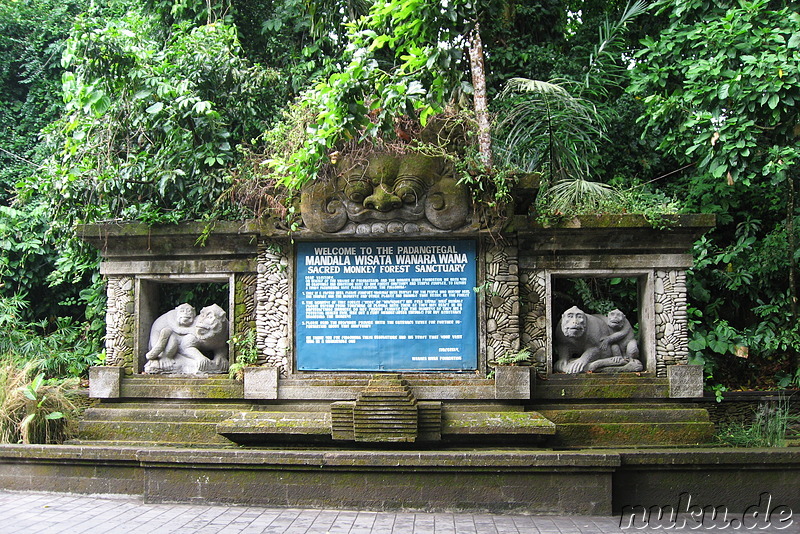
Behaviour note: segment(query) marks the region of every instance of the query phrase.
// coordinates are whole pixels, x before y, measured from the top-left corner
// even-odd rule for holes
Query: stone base
[[[703,365],[671,365],[667,369],[669,384],[669,396],[672,398],[691,398],[702,397],[704,388],[703,369]]]
[[[729,514],[740,514],[758,504],[763,493],[772,495],[771,509],[782,505],[798,511],[800,504],[797,482],[800,477],[800,449],[685,449],[542,451],[520,448],[512,450],[392,451],[383,450],[277,449],[190,449],[72,446],[0,445],[0,489],[16,491],[47,491],[89,494],[125,494],[142,496],[145,502],[173,502],[199,504],[227,503],[253,506],[375,510],[497,512],[534,514],[605,515],[679,505],[682,494],[692,495],[691,505],[724,507]]]
[[[120,397],[122,378],[124,374],[124,367],[99,366],[89,368],[89,396],[93,398],[105,399],[116,398]]]

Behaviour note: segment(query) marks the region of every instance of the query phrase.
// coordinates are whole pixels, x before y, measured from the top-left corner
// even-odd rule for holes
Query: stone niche
[[[693,265],[689,250],[692,240],[713,224],[713,217],[699,216],[675,216],[667,230],[655,230],[641,216],[627,215],[614,217],[582,217],[556,227],[529,226],[519,232],[520,297],[522,305],[522,344],[531,348],[538,372],[549,375],[553,373],[553,331],[560,316],[568,305],[555,306],[554,294],[559,282],[568,279],[622,278],[635,281],[637,295],[635,307],[639,312],[628,318],[632,324],[638,323],[638,344],[644,372],[659,377],[667,377],[668,366],[688,364],[686,270]]]
[[[138,224],[86,225],[81,230],[83,239],[97,246],[103,255],[101,272],[107,280],[106,351],[106,365],[122,367],[127,375],[142,373],[151,327],[157,317],[180,302],[167,302],[167,295],[173,294],[182,286],[210,295],[190,304],[199,312],[202,307],[216,304],[222,307],[227,316],[229,332],[245,332],[254,327],[254,298],[256,238],[239,232],[241,224],[218,224],[203,246],[197,245],[197,240],[204,233],[205,225],[196,223],[177,226],[151,228]],[[205,303],[204,298],[215,300]]]

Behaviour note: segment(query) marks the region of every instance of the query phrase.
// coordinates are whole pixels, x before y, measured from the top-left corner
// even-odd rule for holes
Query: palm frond
[[[609,68],[603,66],[602,58],[612,56],[610,51],[619,39],[620,33],[631,20],[644,13],[650,8],[649,2],[642,0],[638,0],[632,3],[628,2],[619,20],[613,23],[607,18],[599,28],[599,42],[595,47],[590,55],[588,67],[584,82],[585,86],[589,86],[592,75],[597,73],[601,73]],[[610,80],[607,76],[604,81],[609,82]]]
[[[590,209],[597,206],[603,201],[618,194],[615,189],[607,184],[591,181],[581,178],[573,178],[559,181],[550,188],[549,195],[550,207],[561,212],[571,212],[581,208]]]
[[[558,83],[518,77],[515,77],[508,80],[502,92],[500,93],[499,98],[506,96],[511,93],[536,93],[544,95],[550,94],[557,95],[567,98],[571,97],[568,90]]]
[[[584,99],[574,96],[559,82],[513,78],[500,95],[507,97],[513,93],[519,101],[498,120],[495,130],[495,150],[498,161],[527,172],[546,170],[549,177],[553,180],[584,175],[587,171],[585,162],[589,154],[596,151],[596,143],[604,134],[604,125],[601,117],[592,103]]]

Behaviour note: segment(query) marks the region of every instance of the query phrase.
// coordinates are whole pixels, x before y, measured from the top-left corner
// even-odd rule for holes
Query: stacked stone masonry
[[[496,242],[491,239],[485,239],[486,276],[485,281],[486,321],[486,341],[487,359],[491,361],[520,349],[520,332],[519,273],[516,240],[509,238],[502,242]]]
[[[282,376],[286,376],[290,368],[288,353],[291,346],[289,329],[290,323],[289,307],[291,302],[290,279],[290,261],[284,246],[275,241],[265,241],[259,245],[256,293],[256,321],[257,331],[256,342],[259,353],[258,364],[279,368]]]
[[[666,377],[666,369],[668,365],[683,364],[688,364],[687,299],[686,276],[684,271],[671,270],[667,271],[654,271],[654,303],[656,347],[656,372],[658,377]]]
[[[134,369],[136,359],[134,355],[133,344],[135,323],[134,306],[134,278],[125,276],[112,276],[107,278],[107,318],[105,347],[106,351],[106,365],[125,367],[127,369]]]
[[[520,289],[523,332],[522,337],[522,344],[530,349],[532,363],[535,367],[537,372],[543,375],[547,375],[547,319],[546,284],[546,272],[541,271],[523,272],[520,277]]]
[[[246,339],[250,332],[254,330],[253,335],[257,335],[256,322],[256,300],[255,296],[257,288],[258,279],[257,275],[248,273],[235,275],[234,330],[240,339]]]

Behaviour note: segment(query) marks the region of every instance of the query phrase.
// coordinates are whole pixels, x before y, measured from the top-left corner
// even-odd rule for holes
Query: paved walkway
[[[608,534],[638,532],[665,532],[664,528],[652,529],[639,525],[621,530],[619,518],[575,516],[569,517],[475,514],[461,513],[400,513],[324,510],[264,508],[260,507],[171,504],[145,504],[138,498],[130,496],[107,496],[0,491],[0,531],[4,534],[115,534],[337,534]],[[691,528],[670,528],[669,532],[719,531],[719,524]],[[800,526],[794,524],[786,528],[756,529],[757,532],[800,532]]]

